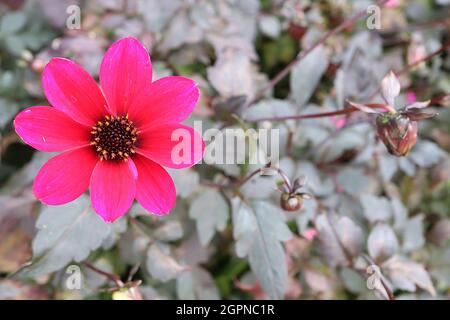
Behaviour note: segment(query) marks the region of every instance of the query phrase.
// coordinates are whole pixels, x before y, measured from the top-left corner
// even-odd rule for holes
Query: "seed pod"
[[[379,115],[376,120],[377,133],[379,138],[381,139],[391,154],[399,157],[407,155],[411,148],[416,144],[417,138],[417,122],[410,119],[406,114],[398,113],[385,113]]]

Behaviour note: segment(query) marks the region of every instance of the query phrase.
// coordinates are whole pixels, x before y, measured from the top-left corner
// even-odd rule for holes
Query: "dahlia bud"
[[[391,154],[399,157],[407,155],[411,148],[416,144],[417,138],[417,122],[410,119],[407,114],[401,113],[385,113],[379,115],[376,120],[377,133],[379,138],[381,139]]]
[[[425,112],[422,110],[429,106],[430,101],[417,101],[399,110],[395,110],[395,99],[399,94],[401,89],[401,85],[395,73],[391,72],[383,78],[381,85],[381,95],[387,104],[373,104],[365,105],[349,101],[349,104],[354,108],[367,113],[374,113],[378,114],[376,121],[377,135],[383,142],[391,154],[399,157],[407,155],[411,148],[416,144],[417,138],[417,121],[434,118],[438,113],[430,112]],[[372,109],[381,107],[388,112],[382,113],[378,112]]]
[[[303,198],[299,195],[295,194],[283,193],[281,196],[280,200],[280,204],[283,210],[290,211],[295,211],[299,210],[302,206],[303,202]]]
[[[292,184],[286,179],[283,184],[279,186],[279,189],[282,193],[280,200],[280,204],[283,210],[290,211],[296,211],[302,208],[304,198],[305,199],[310,199],[313,197],[309,194],[298,191],[305,185],[306,181],[306,177],[302,176],[297,178],[296,178]]]

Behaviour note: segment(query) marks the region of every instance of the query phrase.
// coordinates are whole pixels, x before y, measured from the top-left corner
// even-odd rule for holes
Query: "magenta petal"
[[[111,109],[120,115],[126,114],[130,105],[138,94],[144,91],[151,85],[152,75],[152,66],[148,52],[138,40],[128,37],[113,43],[106,53],[102,61],[100,71],[100,82]]]
[[[64,112],[74,120],[87,126],[91,126],[105,115],[110,113],[105,99],[100,89],[92,77],[80,66],[70,60],[62,58],[53,58],[45,67],[42,78],[45,94],[52,106]]]
[[[128,111],[131,118],[143,129],[156,125],[168,123],[178,123],[189,117],[198,101],[199,97],[199,91],[195,82],[190,79],[178,76],[170,76],[158,80],[152,83],[148,90],[141,93],[132,105]]]
[[[89,128],[82,125],[72,120],[64,113],[52,107],[44,106],[36,106],[24,110],[17,115],[14,121],[14,126],[17,133],[22,139],[26,143],[36,149],[42,151],[50,152],[55,151],[62,151],[84,146],[89,145]]]
[[[105,222],[112,222],[126,213],[132,205],[136,190],[136,175],[137,171],[133,161],[130,158],[127,162],[121,161],[114,162],[108,161],[99,161],[93,171],[90,183],[90,193],[92,205],[95,210]]]
[[[156,162],[161,165],[172,168],[182,168],[191,167],[202,159],[205,146],[202,138],[199,133],[192,128],[181,124],[168,124],[151,128],[139,134],[139,144],[137,150],[138,153]]]
[[[65,152],[52,158],[47,162],[43,166],[36,177],[34,182],[33,189],[35,196],[44,203],[50,205],[61,205],[76,199],[87,190],[92,172],[98,160],[98,158],[91,148],[87,147]]]
[[[148,211],[157,215],[167,214],[174,206],[176,199],[176,190],[172,179],[165,169],[158,164],[144,157],[137,155],[134,159],[138,172],[136,196],[137,201]]]

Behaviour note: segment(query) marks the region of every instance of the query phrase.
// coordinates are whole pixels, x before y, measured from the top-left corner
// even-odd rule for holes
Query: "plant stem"
[[[340,247],[344,255],[349,268],[353,269],[355,271],[365,278],[368,276],[365,270],[358,269],[355,265],[353,260],[353,256],[344,245],[340,238],[338,233],[335,228],[335,226],[329,218],[327,214],[325,216],[332,232],[337,241],[338,246]],[[383,288],[386,293],[388,300],[395,300],[395,296],[382,278],[380,278],[380,283],[382,284]],[[370,265],[376,265],[374,261],[367,255],[363,253],[363,257]],[[378,290],[381,292],[383,290]]]
[[[245,121],[249,123],[254,123],[264,121],[275,121],[294,120],[298,120],[316,118],[329,117],[333,116],[349,114],[356,111],[359,111],[359,109],[353,107],[349,107],[336,111],[311,114],[303,115],[298,115],[278,117],[272,117],[262,118],[250,120]],[[402,69],[393,72],[397,76],[401,75],[423,62],[430,60],[436,56],[442,53],[450,47],[450,40],[449,42],[444,43],[440,48],[424,57],[423,58],[408,65]],[[384,109],[390,112],[394,112],[385,104],[367,104],[365,105],[371,108]],[[449,98],[450,94],[440,96],[430,100],[435,103],[440,103]],[[373,99],[376,95],[380,93],[381,89],[380,86],[377,90],[370,95],[369,101]]]
[[[380,280],[380,284],[381,283],[387,295],[389,300],[395,300],[395,297],[393,293],[386,283],[385,282],[383,278],[381,276]],[[376,265],[376,264],[371,257],[366,254],[363,254],[362,256],[368,263],[372,265]]]
[[[450,41],[448,41],[445,43],[438,49],[424,57],[410,64],[399,70],[393,72],[397,76],[398,76],[403,74],[422,63],[427,61],[442,53],[450,47]],[[369,101],[371,101],[375,96],[381,92],[381,85],[377,90],[373,92],[368,100]]]
[[[283,116],[279,117],[272,117],[262,118],[250,120],[246,120],[246,122],[253,123],[264,121],[273,121],[296,120],[309,119],[316,118],[329,117],[333,116],[349,114],[360,110],[356,108],[351,106],[337,111],[318,113],[302,115]],[[385,105],[381,104],[369,104],[368,107],[378,109],[386,109]]]
[[[321,45],[329,38],[337,34],[346,28],[354,24],[354,23],[367,15],[367,9],[365,8],[353,16],[347,19],[335,28],[329,31],[316,42],[311,46],[304,50],[299,53],[296,58],[292,61],[283,69],[257,94],[253,100],[249,101],[247,105],[250,106],[254,103],[258,101],[271,89],[285,77],[289,74],[292,69],[310,53],[315,49]],[[375,5],[381,6],[390,0],[378,0]]]
[[[257,169],[242,179],[232,182],[224,184],[221,184],[208,181],[202,181],[201,184],[210,187],[218,189],[227,189],[238,188],[240,187],[249,181],[256,175],[262,172],[264,169],[275,170],[277,173],[282,179],[285,185],[291,190],[292,186],[289,179],[282,169],[270,167],[270,162],[265,166],[258,169]]]
[[[450,94],[443,94],[445,95],[438,96],[434,98],[431,99],[430,104],[431,105],[440,105],[444,104],[447,100],[450,100]]]
[[[120,288],[124,286],[124,284],[120,278],[120,277],[116,275],[100,269],[94,266],[92,263],[85,261],[83,264],[88,268],[97,273],[104,276],[108,279],[116,284],[116,286]]]
[[[245,120],[249,123],[254,123],[262,121],[273,121],[294,120],[298,120],[316,118],[326,117],[349,114],[359,110],[353,107],[349,107],[338,111],[320,113],[305,115],[298,115],[279,117],[270,117],[251,120]],[[401,69],[393,72],[397,76],[402,75],[418,65],[429,60],[442,53],[450,47],[450,41],[446,41],[440,48],[420,59],[408,65]],[[300,55],[276,76],[271,81],[272,85],[269,84],[268,89],[272,88],[277,83],[302,59],[304,58],[304,55]],[[386,109],[391,112],[393,112],[386,105],[380,104],[370,104],[366,106],[373,108]],[[431,100],[438,104],[449,98],[448,94]],[[380,93],[382,87],[378,87],[370,96],[369,101],[373,100],[376,95]],[[265,95],[262,95],[250,102],[249,105],[255,102]],[[311,47],[313,49],[318,45],[320,41]],[[312,50],[305,50],[306,54],[312,51]],[[278,79],[282,73],[283,73],[282,77]],[[286,69],[285,73],[282,72]]]
[[[437,27],[445,27],[449,25],[450,25],[450,19],[448,18],[444,18],[437,20],[420,22],[411,24],[409,24],[403,27],[399,27],[387,30],[380,30],[379,34],[383,35],[387,35],[396,33],[407,32],[412,32],[414,31]]]

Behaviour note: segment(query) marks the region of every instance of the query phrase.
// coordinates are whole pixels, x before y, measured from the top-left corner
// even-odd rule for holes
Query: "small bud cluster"
[[[294,180],[294,182],[292,185],[287,179],[279,186],[279,190],[282,192],[280,200],[280,204],[283,210],[288,211],[296,211],[302,208],[304,198],[305,199],[310,199],[313,197],[307,193],[300,192],[300,189],[304,186],[306,182],[306,178],[303,176]]]

